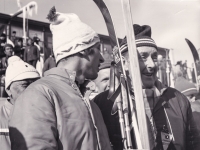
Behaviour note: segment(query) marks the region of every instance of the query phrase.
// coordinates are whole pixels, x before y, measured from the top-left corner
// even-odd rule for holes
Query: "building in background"
[[[52,43],[52,35],[49,28],[49,23],[42,22],[34,20],[28,19],[27,36],[28,37],[33,39],[36,36],[40,39],[39,44],[43,49],[44,51],[44,60],[46,60],[51,54],[51,49],[53,48]],[[22,38],[23,36],[23,19],[20,17],[17,17],[13,18],[10,24],[5,32],[8,38],[12,39],[13,31],[17,32],[16,33],[15,35],[16,37],[17,38]],[[107,51],[111,54],[112,53],[112,49],[109,42],[109,37],[104,35],[99,34],[101,41],[101,51]],[[4,25],[7,25],[10,19],[10,15],[0,13],[0,27]]]

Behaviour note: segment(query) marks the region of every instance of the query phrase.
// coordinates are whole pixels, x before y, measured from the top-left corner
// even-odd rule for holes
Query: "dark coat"
[[[4,57],[0,59],[0,75],[5,75],[5,73],[7,66],[8,66],[7,61],[8,58],[6,57]]]
[[[30,45],[32,46],[27,46],[24,51],[24,61],[27,62],[34,60],[39,60],[40,56],[40,53],[38,49],[35,45]]]
[[[193,114],[194,119],[197,125],[197,128],[200,133],[200,99],[197,100],[193,102],[191,102],[191,106]]]
[[[54,57],[52,56],[50,56],[45,62],[43,68],[43,73],[48,70],[54,67],[56,67],[56,62]]]
[[[171,142],[167,150],[200,150],[200,136],[197,129],[192,113],[191,107],[189,102],[187,98],[182,94],[178,91],[172,88],[167,88],[160,97],[156,105],[153,110],[153,116],[155,123],[157,132],[156,145],[155,150],[162,150],[161,132],[164,124],[169,130],[169,126],[164,110],[165,109],[171,125],[175,141]],[[94,101],[99,107],[102,112],[103,117],[108,130],[109,135],[111,142],[114,146],[114,150],[122,150],[121,134],[119,128],[119,123],[117,115],[112,116],[110,115],[112,107],[112,102],[107,100],[108,91],[100,94],[94,98]]]

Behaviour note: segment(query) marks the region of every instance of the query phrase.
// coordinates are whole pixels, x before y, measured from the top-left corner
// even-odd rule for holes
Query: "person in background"
[[[33,66],[36,68],[36,64],[37,62],[40,58],[40,53],[37,47],[36,45],[35,47],[33,40],[29,38],[28,41],[28,47],[27,45],[24,51],[24,61]]]
[[[36,69],[32,66],[24,62],[17,56],[13,56],[8,59],[8,66],[6,70],[6,75],[5,79],[6,91],[10,97],[6,98],[0,98],[0,140],[1,146],[0,146],[2,150],[11,150],[11,145],[10,141],[9,134],[8,124],[10,116],[12,113],[12,111],[15,101],[18,97],[29,85],[40,77],[39,74]]]
[[[16,31],[13,31],[12,34],[11,39],[10,37],[11,40],[14,44],[15,46],[17,43]]]
[[[5,91],[5,72],[8,65],[8,60],[12,55],[13,57],[14,43],[13,45],[12,41],[8,40],[4,47],[4,52],[6,56],[0,59],[0,69],[1,81],[0,85],[1,83],[0,90],[1,88],[0,92],[0,96],[3,97],[7,97],[7,93]]]
[[[103,55],[104,61],[104,62],[100,64],[98,75],[98,76],[95,80],[91,81],[86,80],[82,86],[81,84],[81,91],[86,99],[91,100],[97,95],[109,89],[110,70],[111,64],[111,63],[113,59],[110,54],[106,53]]]
[[[4,51],[4,47],[6,43],[6,36],[3,32],[0,36],[0,57],[4,57],[5,55]]]
[[[17,41],[16,45],[14,49],[15,55],[21,57],[19,58],[23,59],[24,50],[23,43],[23,39],[22,38],[18,38]]]
[[[55,58],[53,54],[53,51],[52,54],[48,57],[50,58],[47,58],[44,64],[43,71],[43,75],[44,73],[45,72],[51,69],[52,68],[56,67],[56,62]]]
[[[189,82],[184,76],[184,72],[180,69],[182,68],[176,67],[175,67],[173,71],[174,76],[175,80],[174,86],[175,88],[176,89],[186,96],[190,102],[194,102],[196,98],[196,96],[198,93],[197,88],[194,83]]]
[[[56,12],[55,7],[50,10],[48,17],[51,23],[50,28],[53,35],[53,50],[56,61],[57,67],[51,69],[45,72],[44,77],[31,84],[16,100],[9,126],[11,143],[13,149],[28,150],[44,149],[83,150],[111,150],[108,135],[100,110],[95,103],[84,99],[78,87],[86,79],[94,80],[98,74],[100,64],[104,61],[100,53],[100,40],[97,33],[90,27],[81,21],[77,15],[73,14],[65,14]]]
[[[176,68],[173,70],[175,77],[175,88],[181,92],[181,93],[185,95],[190,102],[194,119],[195,123],[196,123],[199,134],[200,132],[200,125],[199,127],[200,123],[200,94],[195,84],[190,82],[184,78],[182,70],[178,69],[180,68]]]

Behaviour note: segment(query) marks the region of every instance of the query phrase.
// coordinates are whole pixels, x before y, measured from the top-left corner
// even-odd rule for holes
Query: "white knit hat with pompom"
[[[99,36],[98,35],[91,27],[86,24],[82,22],[76,14],[67,14],[56,12],[55,7],[50,10],[50,12],[47,18],[51,21],[50,28],[50,29],[53,35],[53,50],[56,61],[57,64],[59,60],[60,60],[71,55],[75,54],[92,46],[99,42],[100,42]]]
[[[31,65],[30,65],[22,60],[17,56],[13,56],[8,59],[8,66],[6,70],[5,77],[5,89],[9,89],[8,88],[11,84],[12,82],[17,81],[28,79],[32,79],[39,78],[40,76],[37,70]]]

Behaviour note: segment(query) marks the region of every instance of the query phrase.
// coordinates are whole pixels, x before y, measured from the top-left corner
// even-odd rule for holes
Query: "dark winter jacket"
[[[24,61],[27,62],[34,60],[39,60],[40,56],[40,53],[38,49],[35,45],[30,45],[32,46],[27,46],[24,51]]]
[[[54,57],[52,56],[51,56],[45,61],[43,69],[43,73],[48,70],[52,68],[56,67],[56,62]]]
[[[161,137],[161,133],[164,125],[169,131],[169,126],[164,109],[165,108],[172,130],[174,136],[174,140],[169,145],[168,150],[200,150],[200,136],[198,132],[197,127],[194,121],[190,104],[187,98],[182,94],[178,91],[172,88],[167,88],[162,94],[159,99],[153,110],[153,116],[155,123],[157,132],[156,141],[156,145],[155,150],[163,150],[163,147]],[[114,103],[108,100],[107,101],[108,91],[100,94],[94,98],[94,101],[99,107],[102,112],[103,117],[108,130],[109,135],[111,142],[114,146],[114,150],[122,150],[123,146],[121,136],[119,123],[119,119],[117,115],[111,115],[111,110]]]

